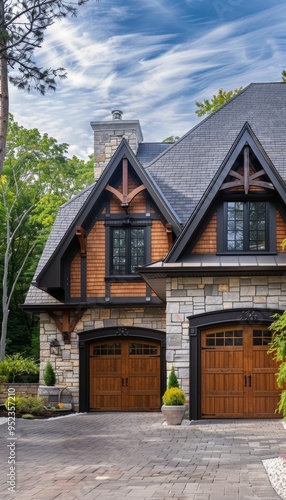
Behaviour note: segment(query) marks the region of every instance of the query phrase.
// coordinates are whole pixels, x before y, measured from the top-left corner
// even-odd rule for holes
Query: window
[[[145,260],[145,228],[139,228],[131,227],[123,228],[111,228],[111,240],[112,244],[111,259],[111,275],[127,275],[134,274],[136,267],[144,264]]]
[[[243,331],[241,330],[232,330],[230,331],[224,331],[212,333],[207,333],[206,336],[206,347],[217,346],[242,346],[243,344]]]
[[[265,201],[249,201],[245,202],[241,201],[225,202],[226,232],[226,250],[235,252],[242,251],[266,251],[267,249],[267,207]]]

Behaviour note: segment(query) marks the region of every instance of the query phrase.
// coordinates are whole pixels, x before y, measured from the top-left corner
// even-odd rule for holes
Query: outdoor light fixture
[[[60,344],[58,340],[57,339],[53,339],[50,343],[50,354],[58,356],[60,355]]]
[[[62,331],[62,337],[64,341],[70,340],[69,339],[69,332],[64,331],[63,333]]]

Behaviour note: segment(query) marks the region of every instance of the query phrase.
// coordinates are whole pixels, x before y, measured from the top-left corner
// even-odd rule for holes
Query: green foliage
[[[168,381],[168,389],[173,388],[179,388],[179,383],[177,377],[175,373],[174,367],[173,366],[169,376]]]
[[[56,375],[54,370],[50,362],[51,361],[48,361],[45,368],[43,378],[44,378],[44,382],[46,386],[54,386],[56,382]]]
[[[42,134],[36,129],[27,129],[19,125],[10,115],[5,160],[0,185],[0,300],[3,306],[3,295],[4,257],[8,247],[9,252],[7,286],[8,299],[15,281],[16,285],[11,296],[7,332],[6,353],[11,354],[18,352],[24,352],[29,356],[39,359],[39,322],[37,317],[26,314],[18,305],[23,304],[38,262],[60,206],[94,181],[93,163],[91,156],[86,162],[75,157],[67,158],[68,146],[65,142],[61,144],[46,134]],[[27,259],[18,278],[17,274],[21,268],[25,258]],[[10,238],[9,249],[7,243],[8,233]],[[4,318],[0,311],[0,321]],[[12,241],[10,235],[15,233]]]
[[[34,419],[34,416],[32,414],[26,413],[28,414],[23,414],[22,417],[22,419],[26,419],[30,420]]]
[[[2,2],[1,23],[1,44],[5,46],[5,60],[9,73],[9,81],[18,88],[28,90],[34,89],[43,94],[48,90],[56,90],[56,77],[61,78],[66,78],[66,71],[61,67],[54,69],[48,67],[44,68],[39,64],[37,64],[35,57],[42,45],[46,30],[50,26],[58,19],[64,19],[69,16],[77,16],[77,6],[84,4],[87,0],[78,0],[77,2],[64,0],[49,1],[43,0],[32,1],[20,0],[9,0],[9,2]]]
[[[176,136],[172,135],[173,136],[170,136],[166,138],[161,142],[165,143],[173,143],[180,139],[180,136]]]
[[[172,388],[166,390],[162,398],[163,404],[167,406],[180,406],[185,404],[186,398],[184,392],[180,389],[176,387],[172,387]]]
[[[8,397],[5,402],[5,407],[7,410],[11,410],[11,406],[15,406],[15,411],[21,413],[28,413],[33,415],[42,411],[45,409],[44,398],[38,398],[34,396],[27,397],[21,396],[17,396],[12,399]]]
[[[12,355],[7,355],[4,360],[5,361],[0,362],[0,375],[4,375],[10,381],[15,382],[17,376],[24,374],[39,374],[39,366],[35,362],[33,358],[27,357],[20,353],[16,353]]]
[[[226,91],[219,89],[218,93],[211,98],[211,100],[206,99],[202,102],[196,102],[196,105],[199,109],[195,113],[200,117],[204,115],[208,115],[212,113],[218,109],[233,97],[242,91],[244,87],[239,87],[234,90]]]
[[[286,421],[286,390],[283,390],[281,394],[280,401],[279,400],[278,410],[283,416]]]
[[[286,239],[284,239],[283,241],[282,239],[282,244],[281,244],[283,252],[286,248]]]
[[[8,377],[5,375],[0,375],[0,385],[6,383],[8,381]]]
[[[286,70],[283,70],[282,73],[282,82],[285,83],[286,83]]]
[[[275,320],[270,326],[270,330],[273,331],[273,336],[272,341],[270,344],[269,354],[274,355],[274,359],[278,362],[279,366],[277,377],[278,386],[282,388],[286,382],[286,310],[282,315],[278,314],[272,315]],[[286,420],[286,390],[283,390],[279,402],[278,409],[283,415]]]

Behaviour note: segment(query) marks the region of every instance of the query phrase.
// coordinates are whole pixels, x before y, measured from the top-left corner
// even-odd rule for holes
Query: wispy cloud
[[[195,8],[196,3],[201,7],[202,2],[164,2],[150,0],[143,2],[137,12],[131,0],[123,7],[118,7],[112,0],[103,0],[84,7],[77,21],[66,20],[50,28],[40,54],[42,64],[54,67],[63,66],[68,70],[68,80],[59,83],[57,93],[43,97],[28,95],[11,88],[11,111],[22,125],[29,127],[35,126],[55,137],[61,142],[67,142],[71,145],[70,152],[84,157],[92,151],[92,132],[88,122],[97,119],[109,119],[111,110],[119,106],[124,112],[124,118],[140,119],[145,140],[160,140],[172,134],[182,135],[198,121],[195,112],[195,101],[209,97],[220,88],[230,89],[256,81],[279,81],[282,69],[286,67],[285,56],[285,46],[286,18],[281,15],[281,2],[272,8],[224,23],[216,16],[198,30],[186,29],[179,31],[179,22],[174,22],[175,28],[170,30],[170,20],[180,13],[181,18],[193,14],[189,7]],[[153,16],[153,24],[149,26],[145,19],[140,19],[144,11],[149,18]]]

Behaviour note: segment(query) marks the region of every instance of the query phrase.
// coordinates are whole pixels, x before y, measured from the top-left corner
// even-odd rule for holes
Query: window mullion
[[[248,251],[249,250],[250,232],[250,223],[249,216],[250,218],[249,202],[245,202],[244,205],[244,211],[243,230],[243,249],[244,251]]]
[[[125,231],[125,244],[126,246],[125,251],[125,255],[126,263],[125,261],[126,266],[125,269],[126,275],[129,274],[131,274],[131,233],[130,228],[126,228]]]

